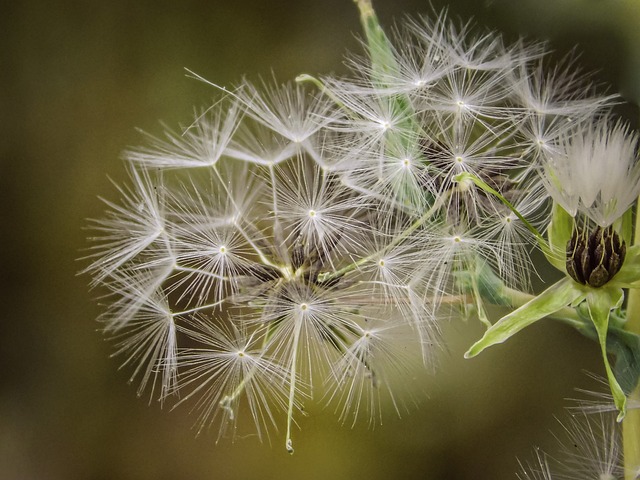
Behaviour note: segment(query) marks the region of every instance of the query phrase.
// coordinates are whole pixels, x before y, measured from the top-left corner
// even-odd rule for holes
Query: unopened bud
[[[623,264],[626,252],[625,242],[620,240],[618,233],[614,231],[612,227],[605,228],[597,227],[590,233],[576,230],[567,244],[566,255],[566,271],[576,282],[593,287],[601,287],[617,274]]]

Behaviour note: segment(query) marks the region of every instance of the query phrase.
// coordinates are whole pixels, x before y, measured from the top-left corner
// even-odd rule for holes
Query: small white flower
[[[636,133],[631,132],[628,126],[619,121],[614,124],[607,118],[599,121],[594,121],[566,133],[560,138],[558,154],[547,156],[542,173],[542,178],[551,197],[573,216],[580,212],[602,227],[607,227],[624,214],[638,197],[640,190],[640,164],[637,160],[635,152],[639,138]]]
[[[438,26],[438,24],[423,20],[421,23],[414,23],[413,28],[418,37],[430,42],[438,41],[444,50],[449,62],[464,69],[483,71],[489,71],[508,70],[513,68],[515,58],[505,46],[502,37],[494,32],[475,33],[477,29],[473,22],[456,22],[449,20],[441,31],[433,28],[433,25]]]
[[[416,21],[409,20],[406,24],[397,26],[392,32],[391,39],[393,46],[393,56],[398,68],[390,68],[380,72],[376,72],[380,77],[380,81],[375,86],[371,84],[371,79],[374,74],[369,58],[354,57],[350,58],[349,65],[356,76],[355,82],[362,87],[361,93],[376,93],[381,95],[402,93],[415,94],[430,88],[446,74],[453,66],[447,53],[444,41],[445,31],[448,21],[445,12],[432,19],[428,17],[423,17]]]
[[[392,95],[387,92],[372,87],[369,91],[363,92],[359,85],[341,80],[326,79],[328,88],[343,108],[349,111],[350,115],[335,120],[329,127],[338,131],[357,135],[353,138],[362,145],[362,150],[370,145],[374,145],[388,136],[392,132],[396,134],[406,131],[406,124],[412,113],[410,107],[398,101],[398,94]]]
[[[480,122],[460,122],[437,113],[432,117],[425,119],[427,137],[423,138],[424,148],[434,181],[437,185],[441,195],[453,189],[456,196],[468,197],[478,194],[476,187],[471,185],[465,191],[452,179],[457,175],[464,172],[469,173],[491,183],[491,177],[506,177],[512,172],[524,167],[524,161],[520,158],[509,156],[500,142],[504,135],[509,135],[509,124],[503,124],[497,125],[490,130],[483,129]]]
[[[474,119],[489,119],[498,120],[516,118],[516,123],[520,114],[517,110],[506,108],[505,102],[509,93],[505,85],[506,72],[489,70],[471,70],[463,68],[457,68],[452,70],[439,82],[432,89],[422,92],[423,100],[423,109],[444,112],[454,117],[470,121]],[[486,123],[488,128],[491,123]]]
[[[386,152],[382,152],[377,149],[366,150],[359,153],[351,152],[350,158],[346,158],[336,166],[335,171],[342,174],[342,180],[344,184],[376,202],[385,205],[384,210],[391,211],[395,208],[410,211],[418,214],[427,206],[426,196],[436,193],[435,186],[430,174],[429,167],[424,161],[419,142],[413,141],[402,145],[394,145],[389,147]]]
[[[225,151],[225,155],[232,159],[240,160],[249,163],[269,166],[270,165],[276,165],[289,159],[297,155],[300,151],[300,145],[290,141],[286,138],[279,135],[274,135],[272,130],[262,124],[254,122],[249,125],[246,121],[241,123]]]
[[[494,203],[495,209],[493,213],[487,212],[483,222],[488,236],[495,244],[497,270],[502,278],[508,285],[530,290],[530,280],[536,269],[531,257],[531,247],[537,241],[532,233],[517,215],[503,204]],[[515,187],[515,191],[505,193],[516,210],[533,226],[540,228],[548,219],[548,210],[543,208],[546,198],[543,187],[539,181],[526,181]]]
[[[421,246],[423,252],[429,252],[420,265],[421,271],[414,276],[422,279],[427,286],[424,293],[429,297],[422,299],[431,303],[435,309],[440,306],[444,295],[461,292],[456,276],[465,272],[473,272],[471,279],[475,277],[475,269],[484,261],[496,269],[502,259],[498,259],[495,243],[486,237],[486,233],[479,227],[470,227],[466,224],[450,225],[444,225],[428,224],[421,230],[415,242]],[[466,292],[475,297],[473,290],[474,284],[471,288]],[[512,279],[504,279],[508,283],[517,283]]]
[[[618,95],[601,95],[596,92],[595,86],[591,83],[589,74],[581,70],[576,63],[574,55],[570,55],[553,65],[546,56],[522,64],[508,76],[510,94],[517,108],[521,108],[525,114],[517,135],[524,146],[524,154],[528,156],[533,155],[535,162],[542,155],[553,156],[559,153],[559,138],[573,135],[577,126],[604,113],[617,99]]]
[[[154,299],[162,285],[171,278],[175,264],[171,259],[163,264],[157,263],[150,267],[142,266],[115,272],[110,275],[108,280],[101,283],[111,293],[106,297],[112,300],[107,311],[99,318],[105,325],[104,332],[114,334],[126,327],[131,320],[145,305],[157,303]]]
[[[253,84],[245,83],[232,94],[244,109],[245,116],[238,127],[238,132],[233,137],[224,153],[229,157],[249,162],[268,166],[277,164],[303,153],[307,153],[313,157],[319,157],[315,137],[329,124],[342,115],[328,97],[309,92],[300,85],[283,84],[279,85],[262,84],[264,92],[259,91]]]

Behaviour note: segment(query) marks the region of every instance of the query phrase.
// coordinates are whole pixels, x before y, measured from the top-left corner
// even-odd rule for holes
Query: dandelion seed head
[[[635,158],[636,137],[622,124],[600,119],[615,96],[599,96],[583,76],[565,71],[571,60],[548,71],[544,45],[507,44],[500,35],[448,18],[446,12],[403,22],[390,31],[386,54],[391,63],[380,68],[376,56],[351,57],[351,77],[322,77],[311,90],[301,83],[243,82],[234,88],[219,88],[223,97],[177,133],[168,128],[162,137],[146,136],[146,145],[126,152],[130,186],[117,188],[121,203],[108,201],[105,217],[92,223],[96,232],[86,272],[93,276],[92,286],[108,290],[110,305],[101,319],[125,365],[130,366],[141,390],[159,387],[162,400],[179,393],[178,404],[191,404],[200,430],[215,426],[221,436],[232,436],[247,423],[262,439],[273,428],[286,424],[286,449],[293,453],[291,431],[304,399],[330,402],[343,423],[367,416],[371,424],[381,420],[383,397],[399,415],[403,403],[398,385],[416,362],[430,368],[441,339],[439,324],[447,299],[472,296],[479,313],[483,301],[473,280],[481,269],[490,269],[508,286],[528,286],[531,266],[532,226],[544,226],[549,217],[543,203],[549,195],[574,215],[581,212],[602,226],[618,218],[640,193],[640,171]],[[594,174],[603,165],[610,176]],[[509,209],[515,208],[528,224]],[[541,469],[548,459],[539,457]]]

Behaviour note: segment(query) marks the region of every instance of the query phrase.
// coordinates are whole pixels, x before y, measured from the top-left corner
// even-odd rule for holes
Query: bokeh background
[[[104,208],[96,196],[116,197],[108,176],[119,182],[125,176],[120,151],[143,140],[134,127],[161,134],[160,120],[173,127],[189,123],[194,108],[211,102],[213,88],[185,77],[185,66],[218,84],[230,86],[242,79],[274,76],[285,81],[300,73],[345,73],[342,58],[346,50],[359,50],[357,10],[350,0],[313,0],[51,1],[22,0],[0,6],[0,210],[2,214],[0,262],[0,479],[156,479],[426,479],[514,479],[519,459],[531,459],[534,444],[553,451],[552,430],[559,430],[554,415],[562,418],[565,398],[578,396],[574,387],[598,388],[582,370],[603,374],[597,346],[569,329],[545,320],[474,360],[464,361],[461,354],[482,332],[475,322],[447,326],[448,350],[441,355],[439,371],[415,386],[419,403],[400,419],[389,412],[381,426],[341,426],[331,410],[315,407],[301,420],[294,457],[285,453],[281,434],[262,445],[254,437],[216,444],[216,432],[195,437],[189,411],[167,409],[136,394],[97,328],[98,292],[87,290],[88,277],[76,275],[86,264],[76,260],[87,245],[86,219],[100,217]],[[576,46],[586,70],[599,70],[598,78],[632,102],[640,97],[640,2],[636,0],[450,0],[450,13],[503,32],[508,38],[547,39],[560,56]],[[431,12],[427,0],[373,0],[382,22],[388,26],[403,16]],[[635,107],[625,106],[622,113],[635,119]],[[446,5],[442,0],[431,1],[436,10]]]

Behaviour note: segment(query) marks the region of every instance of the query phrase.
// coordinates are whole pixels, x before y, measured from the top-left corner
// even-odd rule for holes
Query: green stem
[[[623,445],[625,468],[625,480],[636,480],[640,475],[640,409],[631,409],[627,414],[622,424],[623,434]],[[627,305],[627,321],[625,325],[625,330],[636,334],[640,334],[640,292],[637,288],[628,290]],[[634,245],[640,245],[640,215],[636,214],[636,219],[634,239]],[[630,396],[636,397],[640,396],[640,384]]]
[[[473,182],[477,187],[494,196],[499,200],[516,215],[516,216],[535,237],[544,253],[550,253],[550,249],[546,241],[540,232],[529,222],[523,217],[511,202],[510,202],[500,193],[478,177],[467,172],[462,172],[454,177],[454,180],[458,182],[463,182],[466,180]]]
[[[310,83],[314,85],[319,90],[321,94],[325,95],[334,102],[334,104],[342,110],[349,114],[351,118],[356,118],[352,111],[319,79],[311,75],[307,74],[299,74],[295,79],[296,83],[302,84],[303,83]]]

